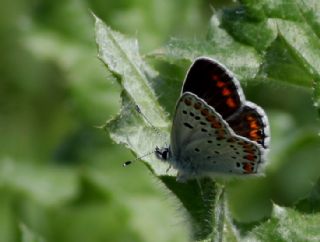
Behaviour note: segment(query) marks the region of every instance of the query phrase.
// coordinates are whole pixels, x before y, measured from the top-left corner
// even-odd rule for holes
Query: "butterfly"
[[[228,69],[217,61],[206,57],[200,57],[195,60],[188,71],[182,88],[181,95],[177,102],[173,120],[169,147],[156,148],[155,152],[157,157],[167,162],[178,171],[176,180],[183,181],[205,177],[212,177],[218,175],[249,175],[259,173],[264,162],[270,139],[268,119],[263,109],[257,105],[246,100],[239,82]]]

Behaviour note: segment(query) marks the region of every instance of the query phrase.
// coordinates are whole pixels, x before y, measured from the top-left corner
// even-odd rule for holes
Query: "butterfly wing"
[[[263,160],[263,147],[253,141],[235,134],[220,114],[211,107],[202,99],[193,94],[185,91],[178,101],[171,134],[171,149],[173,166],[177,168],[180,174],[187,177],[209,176],[215,173],[220,174],[234,173],[235,174],[252,174],[257,172],[258,166]]]
[[[238,80],[234,76],[224,65],[212,59],[204,57],[199,57],[190,68],[187,75],[183,86],[182,93],[186,92],[190,92],[195,94],[206,102],[210,106],[214,108],[230,126],[236,134],[247,138],[260,144],[265,148],[267,148],[269,143],[269,126],[267,118],[262,108],[253,103],[246,101],[241,87]]]
[[[234,76],[228,69],[218,62],[208,58],[202,57],[195,60],[195,61],[191,66],[188,72],[182,89],[182,93],[186,92],[190,92],[195,94],[206,102],[210,106],[214,108],[225,120],[239,110],[245,101],[244,95],[238,80]]]
[[[260,144],[266,149],[268,149],[270,138],[270,134],[268,120],[266,115],[262,108],[251,102],[246,101],[244,106],[236,113],[227,120],[228,123],[234,132],[239,135],[247,138]]]

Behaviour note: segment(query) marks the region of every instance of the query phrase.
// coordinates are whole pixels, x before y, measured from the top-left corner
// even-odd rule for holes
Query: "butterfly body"
[[[178,171],[177,180],[183,181],[201,177],[209,177],[223,175],[245,175],[256,174],[260,172],[261,165],[265,160],[265,153],[268,148],[269,138],[269,127],[267,117],[264,112],[260,107],[253,103],[246,101],[239,83],[237,79],[222,65],[216,61],[208,58],[201,57],[195,60],[187,74],[186,79],[183,86],[181,95],[177,103],[173,121],[170,142],[170,146],[160,149],[156,148],[156,155],[161,159],[168,162],[174,168]]]

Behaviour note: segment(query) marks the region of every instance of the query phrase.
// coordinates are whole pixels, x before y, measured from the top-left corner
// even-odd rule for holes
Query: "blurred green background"
[[[200,38],[205,36],[212,11],[211,6],[217,7],[233,3],[232,1],[152,0],[91,0],[41,1],[3,0],[0,12],[0,82],[0,241],[7,242],[21,241],[23,236],[20,228],[26,228],[46,241],[72,242],[137,241],[160,241],[186,241],[188,236],[187,218],[181,215],[180,207],[167,191],[139,161],[126,169],[122,169],[122,162],[133,157],[128,150],[114,144],[102,129],[97,128],[118,112],[120,105],[119,86],[97,57],[94,35],[94,22],[90,12],[92,11],[114,29],[138,39],[142,54],[163,46],[171,36],[183,38]],[[266,108],[270,118],[273,136],[271,158],[274,162],[270,169],[270,179],[238,182],[229,186],[230,207],[236,220],[244,222],[251,222],[260,219],[269,214],[271,208],[270,193],[275,202],[285,205],[291,205],[311,191],[320,171],[320,165],[316,162],[320,154],[315,111],[312,107],[311,90],[275,83],[251,84],[244,87],[249,99]],[[312,174],[312,179],[304,179]],[[282,99],[286,92],[286,101]]]
[[[21,228],[23,224],[32,232],[40,236],[46,241],[72,242],[127,241],[150,241],[156,237],[158,241],[185,241],[186,231],[184,218],[177,219],[178,207],[172,199],[168,199],[165,190],[139,161],[128,169],[122,169],[122,162],[133,157],[129,151],[112,143],[107,134],[101,129],[97,128],[117,113],[120,105],[119,90],[118,84],[111,78],[103,65],[97,58],[97,52],[94,37],[94,21],[90,11],[95,13],[113,28],[138,39],[143,53],[163,45],[170,36],[194,36],[205,33],[206,26],[211,14],[208,8],[209,1],[133,0],[91,0],[43,1],[3,0],[1,4],[0,15],[0,46],[1,50],[0,65],[0,134],[0,242],[22,241]]]

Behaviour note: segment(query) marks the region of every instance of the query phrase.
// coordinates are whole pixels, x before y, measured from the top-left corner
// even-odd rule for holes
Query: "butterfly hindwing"
[[[227,120],[226,120],[235,133],[241,136],[245,137],[262,145],[266,150],[269,145],[269,126],[268,121],[264,112],[262,108],[252,102],[246,101],[245,105],[235,114]]]
[[[205,176],[215,174],[225,174],[229,173],[240,174],[252,174],[257,172],[258,164],[262,162],[262,147],[255,142],[235,134],[228,124],[216,110],[208,105],[205,101],[192,93],[184,92],[178,102],[174,118],[171,136],[171,153],[173,154],[172,161],[173,165],[178,169],[180,173],[186,173],[192,176]]]

